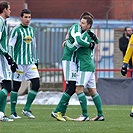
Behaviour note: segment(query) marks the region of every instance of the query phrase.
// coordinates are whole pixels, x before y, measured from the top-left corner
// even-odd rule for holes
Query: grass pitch
[[[129,116],[131,108],[131,106],[103,106],[103,112],[105,117],[105,121],[97,122],[93,122],[89,121],[87,122],[83,122],[65,121],[67,122],[58,121],[50,116],[52,111],[55,107],[54,105],[32,105],[31,109],[33,113],[36,117],[36,119],[29,119],[25,116],[21,115],[21,109],[22,111],[24,105],[17,105],[17,112],[22,118],[23,119],[18,119],[13,122],[0,122],[0,133],[133,133],[133,119]],[[79,105],[70,105],[67,111],[67,115],[73,118],[74,118],[78,117],[81,113],[81,109]],[[90,118],[95,116],[96,115],[96,111],[95,106],[90,105],[92,106],[88,106],[88,110]],[[10,114],[10,105],[8,104],[6,108],[6,115],[9,116]]]

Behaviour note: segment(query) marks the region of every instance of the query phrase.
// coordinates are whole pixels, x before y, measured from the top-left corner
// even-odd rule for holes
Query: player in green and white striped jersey
[[[37,69],[38,60],[36,52],[36,41],[34,28],[29,25],[31,18],[31,13],[29,9],[23,9],[20,14],[21,24],[13,28],[10,35],[9,42],[10,50],[12,54],[13,59],[15,60],[18,66],[18,70],[13,74],[13,89],[10,96],[11,98],[11,114],[10,118],[16,119],[21,117],[17,115],[16,111],[16,107],[18,92],[19,89],[22,81],[26,80],[30,80],[32,84],[32,87],[29,92],[28,95],[26,104],[23,110],[22,109],[22,114],[28,117],[29,118],[33,119],[36,117],[31,113],[30,109],[31,105],[37,94],[38,90],[40,86],[39,77],[39,73]]]
[[[103,115],[102,114],[102,105],[100,97],[96,90],[95,77],[94,73],[95,69],[94,63],[92,59],[92,53],[95,43],[98,43],[96,36],[89,30],[91,28],[93,21],[94,20],[90,17],[91,16],[87,14],[83,16],[82,17],[80,21],[80,25],[83,31],[81,37],[87,41],[88,42],[90,42],[88,46],[89,47],[80,47],[76,52],[76,58],[78,70],[76,78],[77,78],[76,81],[76,92],[80,102],[82,110],[82,115],[76,119],[73,120],[78,121],[85,121],[89,120],[88,114],[87,111],[87,104],[84,92],[83,93],[83,88],[88,88],[89,92],[92,97],[98,112],[98,116],[90,120],[99,121],[103,121],[104,119]],[[56,119],[64,121],[67,120],[72,120],[66,116],[62,116],[65,114],[68,102],[71,96],[75,91],[74,90],[75,85],[73,84],[73,89],[70,83],[67,85],[69,85],[67,89],[68,89],[63,95],[59,103],[56,108],[52,114]],[[74,42],[70,41],[70,45],[66,44],[67,48],[72,53],[74,52],[75,54],[74,50],[76,49],[75,46],[80,46],[84,43],[82,42],[78,42],[80,45],[77,44],[77,40],[80,35],[77,35],[80,33],[75,33],[76,39],[73,39],[76,41]],[[68,52],[66,52],[66,55],[68,56],[70,55],[70,53],[67,55]],[[74,36],[72,37],[74,38]],[[68,70],[70,70],[69,68]],[[57,115],[54,115],[55,114]]]
[[[0,116],[0,121],[12,121],[12,120],[4,116],[5,109],[6,105],[6,101],[8,93],[10,93],[11,89],[11,74],[16,71],[17,66],[16,64],[8,53],[7,34],[7,30],[5,22],[6,22],[6,18],[8,18],[9,17],[11,12],[10,9],[10,4],[8,2],[4,1],[3,1],[1,2],[0,3],[0,82],[2,85],[2,89],[0,91],[0,113],[3,113],[3,116]],[[10,69],[11,66],[11,70]],[[11,71],[12,70],[12,72]]]
[[[77,23],[73,25],[72,26],[69,30],[65,41],[65,45],[62,59],[62,63],[64,75],[66,82],[66,89],[61,98],[59,103],[56,107],[54,111],[53,111],[51,115],[55,118],[59,120],[65,121],[66,120],[72,120],[67,116],[65,115],[67,107],[69,101],[71,96],[75,93],[76,85],[75,86],[76,82],[77,65],[76,62],[76,50],[80,47],[92,47],[92,42],[90,41],[92,41],[89,35],[87,31],[86,31],[82,34],[81,35],[82,31],[81,28],[79,24],[80,23]],[[87,12],[84,12],[81,16],[87,14],[87,15],[91,13]],[[97,43],[96,41],[95,43]],[[93,42],[93,46],[94,44]],[[94,42],[94,39],[93,41]],[[64,43],[63,44],[64,46]]]

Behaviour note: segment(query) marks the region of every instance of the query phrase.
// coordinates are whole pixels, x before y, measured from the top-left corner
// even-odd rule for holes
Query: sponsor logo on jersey
[[[31,43],[32,41],[32,37],[31,36],[27,36],[24,38],[24,42],[27,44]]]

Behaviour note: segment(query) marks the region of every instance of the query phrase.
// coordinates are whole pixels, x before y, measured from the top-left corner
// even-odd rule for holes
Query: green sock
[[[37,91],[31,90],[30,90],[27,97],[27,101],[24,108],[25,111],[30,111],[30,109],[31,105],[37,94]]]
[[[8,91],[7,90],[3,88],[4,89],[0,90],[0,111],[5,112],[6,102],[7,97],[8,93]]]
[[[82,109],[82,115],[86,117],[88,117],[87,104],[86,96],[85,96],[84,92],[82,92],[78,94],[77,95]]]
[[[102,102],[100,97],[98,93],[96,93],[96,94],[92,96],[93,101],[96,107],[98,114],[98,116],[102,116],[103,115],[102,112]]]
[[[1,102],[0,104],[1,104],[0,109],[1,112],[5,112],[5,109],[7,101],[7,97],[6,95],[3,99],[2,105]]]
[[[61,112],[63,116],[64,115],[65,115],[68,103],[70,99],[70,95],[69,95],[65,92],[64,92],[58,104],[53,112]]]
[[[11,114],[12,114],[16,112],[16,107],[18,94],[17,92],[11,91],[10,95],[10,99],[11,109]]]

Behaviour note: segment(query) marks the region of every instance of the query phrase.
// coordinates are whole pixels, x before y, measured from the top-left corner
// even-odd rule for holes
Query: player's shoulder
[[[34,27],[33,27],[30,25],[27,27],[34,30]]]
[[[21,25],[17,25],[13,27],[12,32],[14,32],[18,30],[19,30],[20,26]]]

